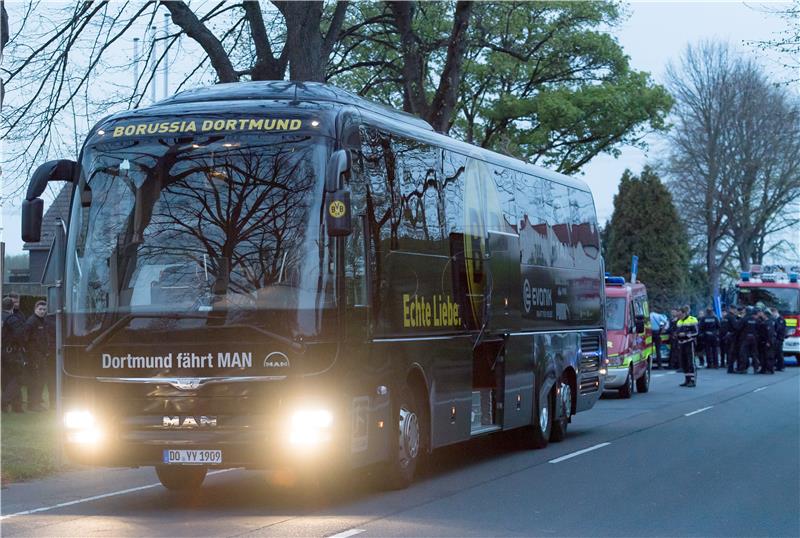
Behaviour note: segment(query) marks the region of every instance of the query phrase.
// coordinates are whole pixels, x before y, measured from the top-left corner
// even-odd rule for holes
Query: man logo
[[[200,416],[198,417],[189,416],[185,417],[175,416],[163,416],[162,421],[162,427],[167,428],[188,428],[211,427],[217,427],[217,417]]]
[[[290,364],[288,357],[284,353],[280,352],[272,352],[266,356],[263,363],[263,368],[288,368]]]

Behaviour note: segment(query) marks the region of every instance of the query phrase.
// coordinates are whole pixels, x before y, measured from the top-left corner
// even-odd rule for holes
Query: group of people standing
[[[22,386],[27,388],[27,410],[35,412],[44,411],[43,390],[47,389],[49,403],[52,409],[55,401],[55,332],[52,318],[47,315],[48,309],[46,301],[39,301],[35,304],[34,313],[27,317],[20,311],[20,299],[18,294],[10,294],[2,299],[2,350],[1,363],[2,390],[0,394],[3,412],[12,411],[21,413],[25,411],[22,396]]]
[[[672,310],[670,320],[661,314],[651,313],[651,324],[654,343],[662,343],[662,335],[667,335],[670,345],[669,356],[664,358],[666,367],[676,368],[684,372],[686,379],[682,386],[694,387],[696,383],[694,356],[697,346],[699,365],[714,369],[727,367],[727,373],[745,374],[752,367],[754,373],[769,374],[784,370],[783,343],[786,336],[786,323],[777,310],[759,305],[744,307],[730,306],[722,320],[715,316],[713,309],[709,308],[698,318],[693,317],[688,306]],[[662,368],[661,345],[655,345],[654,368]]]

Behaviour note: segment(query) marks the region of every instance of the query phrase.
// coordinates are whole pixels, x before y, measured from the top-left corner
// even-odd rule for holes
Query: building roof
[[[40,241],[35,243],[26,242],[23,246],[23,250],[34,251],[45,250],[49,250],[55,237],[55,231],[57,224],[56,219],[61,218],[64,222],[68,222],[69,212],[69,207],[73,185],[72,183],[66,183],[51,204],[45,213],[43,218],[42,231]]]

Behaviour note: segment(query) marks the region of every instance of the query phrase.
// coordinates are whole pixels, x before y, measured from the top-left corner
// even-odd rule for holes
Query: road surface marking
[[[708,406],[685,414],[686,417],[690,416],[703,412],[712,408],[714,407],[712,406]]]
[[[754,390],[753,392],[758,392],[766,389],[767,388],[769,387],[765,386],[763,387],[761,387]]]
[[[330,536],[327,538],[346,538],[360,534],[366,532],[364,529],[352,529],[345,531]]]
[[[663,377],[663,376],[667,374],[653,374],[652,377],[655,378]]]
[[[572,458],[585,453],[596,450],[603,447],[610,445],[612,443],[606,442],[588,448],[571,453],[549,461],[549,463],[558,463],[565,460]]]
[[[66,502],[60,503],[50,506],[43,507],[0,516],[0,521],[17,516],[26,515],[53,510],[64,507],[93,501],[105,498],[127,494],[153,488],[161,485],[160,482],[143,486],[121,490]],[[237,469],[225,469],[208,472],[208,476],[236,470]]]

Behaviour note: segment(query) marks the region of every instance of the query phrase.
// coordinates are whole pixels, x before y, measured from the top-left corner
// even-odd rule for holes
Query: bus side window
[[[366,182],[363,156],[360,149],[352,151],[352,165],[350,177],[350,184],[352,211],[352,234],[346,239],[345,262],[345,272],[347,301],[348,305],[359,307],[368,306],[368,301],[366,271],[364,221],[367,209],[366,204]]]

